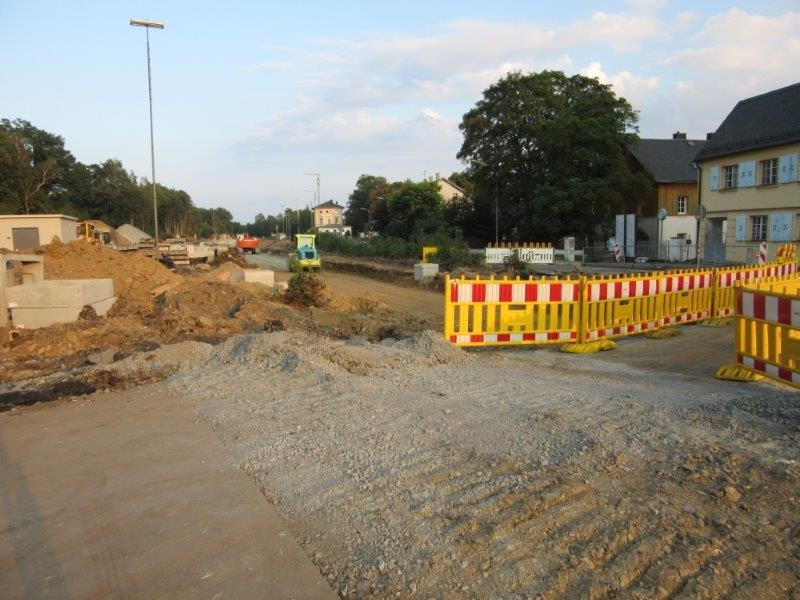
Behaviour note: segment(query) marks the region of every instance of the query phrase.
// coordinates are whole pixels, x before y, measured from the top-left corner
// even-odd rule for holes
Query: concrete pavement
[[[243,472],[232,467],[222,446],[187,399],[174,396],[163,383],[127,391],[32,407],[0,414],[0,594],[5,598],[260,598],[333,599],[337,597],[304,553],[275,510]]]

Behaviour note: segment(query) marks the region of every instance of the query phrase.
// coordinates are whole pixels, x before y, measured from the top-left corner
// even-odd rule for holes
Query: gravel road
[[[800,593],[800,527],[798,518],[800,415],[796,393],[770,384],[735,384],[625,363],[615,355],[575,356],[548,350],[463,352],[445,343],[432,331],[404,341],[331,340],[283,332],[238,336],[214,347],[194,342],[121,361],[120,367],[182,363],[169,383],[197,401],[198,409],[224,442],[235,464],[246,471],[289,523],[295,536],[341,597],[498,598],[785,598]],[[649,352],[678,357],[685,336],[667,340],[633,340],[624,351],[633,358]]]

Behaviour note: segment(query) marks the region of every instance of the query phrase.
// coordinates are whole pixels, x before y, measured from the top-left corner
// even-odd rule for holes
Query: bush
[[[307,307],[311,306],[320,307],[326,305],[328,301],[326,286],[325,282],[314,274],[301,272],[295,274],[289,279],[287,288],[282,297],[282,301],[287,304],[298,306]]]

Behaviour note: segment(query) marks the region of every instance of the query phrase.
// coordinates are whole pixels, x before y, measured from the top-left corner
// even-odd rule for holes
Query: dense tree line
[[[153,234],[152,186],[146,179],[138,180],[134,173],[127,171],[119,160],[109,159],[100,164],[86,165],[78,161],[66,148],[62,137],[42,130],[21,119],[1,119],[0,124],[0,214],[63,213],[82,219],[97,219],[115,227],[127,223]],[[156,184],[159,210],[159,231],[171,237],[199,236],[206,237],[216,233],[234,233],[237,227],[230,212],[223,208],[204,209],[194,206],[188,192]]]

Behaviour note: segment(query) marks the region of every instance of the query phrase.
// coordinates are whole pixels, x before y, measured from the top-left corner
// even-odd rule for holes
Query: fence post
[[[582,343],[586,342],[587,321],[588,317],[587,305],[585,296],[586,276],[581,276],[579,279],[579,290],[578,323],[577,342]]]

